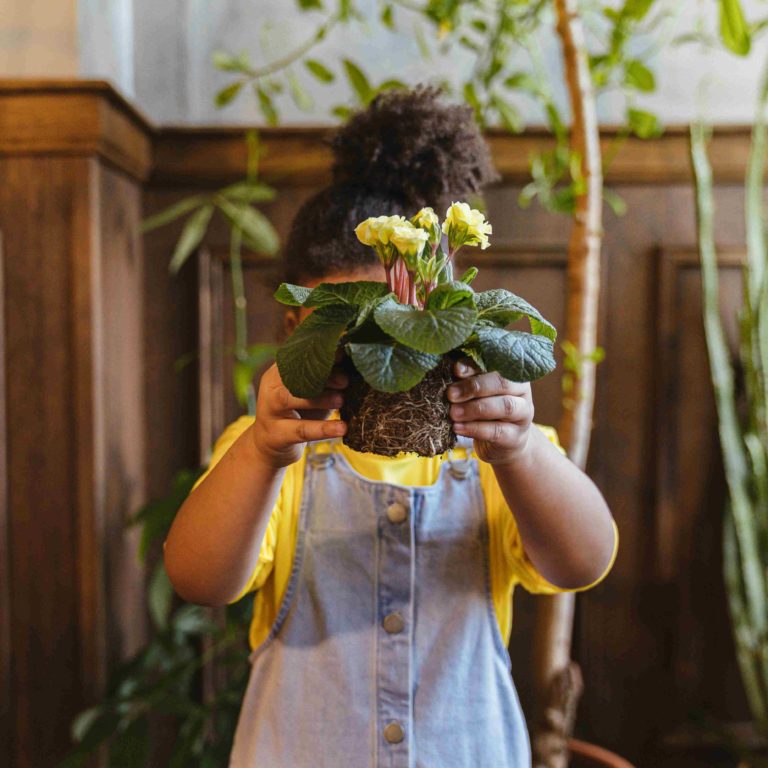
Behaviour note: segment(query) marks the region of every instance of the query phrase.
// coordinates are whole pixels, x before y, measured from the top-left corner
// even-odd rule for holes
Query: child
[[[619,534],[605,501],[591,480],[565,457],[554,428],[536,424],[530,386],[477,370],[467,359],[455,365],[456,382],[447,393],[460,446],[434,459],[405,454],[392,458],[354,452],[340,441],[347,426],[338,416],[348,378],[337,363],[322,395],[310,400],[291,396],[274,365],[260,379],[256,417],[240,417],[218,439],[209,467],[181,507],[166,542],[165,565],[177,592],[188,601],[215,606],[233,602],[255,591],[250,638],[252,667],[229,762],[233,768],[524,768],[531,763],[529,738],[512,679],[508,652],[514,584],[539,593],[585,590],[602,580],[614,564]],[[383,280],[374,252],[355,240],[354,226],[370,215],[411,214],[427,204],[442,212],[452,200],[477,192],[494,177],[484,142],[467,107],[444,105],[433,88],[382,93],[334,136],[333,184],[304,203],[297,215],[286,246],[286,281],[312,286],[322,281]],[[289,333],[309,310],[285,313]]]

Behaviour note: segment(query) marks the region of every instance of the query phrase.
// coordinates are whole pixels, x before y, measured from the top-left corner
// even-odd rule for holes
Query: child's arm
[[[258,394],[255,422],[234,443],[199,486],[187,497],[176,516],[165,543],[164,560],[167,572],[175,589],[186,601],[213,606],[226,604],[242,591],[255,567],[273,506],[277,498],[286,467],[301,458],[305,442],[342,435],[347,427],[344,421],[326,421],[331,409],[340,407],[348,378],[341,370],[335,369],[324,392],[312,400],[292,397],[282,382],[274,364],[262,377]]]
[[[529,558],[546,580],[567,590],[593,583],[604,573],[612,557],[615,543],[612,516],[602,495],[590,478],[562,454],[533,423],[534,412],[530,384],[509,381],[497,373],[478,374],[470,360],[455,365],[456,374],[462,380],[448,388],[448,399],[453,403],[450,411],[456,433],[473,438],[478,456],[492,465],[500,488],[509,507],[514,513],[520,535]]]

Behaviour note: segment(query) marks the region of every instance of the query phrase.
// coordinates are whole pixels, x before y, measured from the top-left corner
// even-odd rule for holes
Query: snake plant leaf
[[[542,316],[538,310],[522,298],[504,289],[493,289],[476,294],[475,299],[478,311],[478,321],[484,325],[493,325],[502,328],[524,316],[528,318],[532,333],[544,336],[554,342],[557,337],[557,332],[554,326]]]
[[[471,333],[478,313],[473,307],[457,306],[440,309],[418,309],[410,305],[400,304],[394,297],[389,297],[375,308],[373,315],[376,323],[393,338],[408,347],[431,354],[442,354],[460,346]]]
[[[357,370],[371,387],[382,392],[399,392],[408,390],[420,382],[426,373],[437,365],[441,359],[439,355],[424,353],[397,343],[389,344],[354,343],[349,342],[346,348]]]
[[[488,370],[495,370],[511,381],[526,382],[537,380],[554,370],[556,366],[553,352],[554,342],[545,336],[518,331],[509,331],[496,327],[488,326],[477,328],[476,332],[481,353]]]
[[[322,392],[330,375],[339,341],[348,324],[357,315],[357,310],[354,306],[342,305],[332,305],[317,309],[304,319],[276,353],[276,361],[283,383],[294,396],[306,398],[316,397]]]

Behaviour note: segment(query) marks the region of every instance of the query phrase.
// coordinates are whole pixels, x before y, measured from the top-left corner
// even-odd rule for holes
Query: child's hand
[[[257,397],[255,422],[251,429],[255,449],[268,465],[277,468],[285,467],[297,461],[302,456],[305,442],[320,440],[343,435],[346,430],[346,422],[339,420],[327,420],[333,410],[343,404],[343,390],[348,384],[348,375],[335,364],[326,387],[318,397],[310,399],[294,397],[283,383],[275,363],[262,376]]]
[[[510,381],[497,372],[481,373],[472,360],[466,358],[454,363],[454,373],[460,380],[447,388],[447,397],[452,404],[449,411],[457,434],[473,438],[475,450],[480,459],[492,464],[503,464],[513,462],[526,454],[534,410],[530,383],[521,383]]]

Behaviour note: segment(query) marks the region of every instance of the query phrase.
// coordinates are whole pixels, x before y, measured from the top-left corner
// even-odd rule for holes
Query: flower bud
[[[487,236],[492,233],[492,225],[485,220],[483,213],[476,209],[471,209],[467,203],[454,201],[448,209],[441,229],[448,236],[449,246],[453,251],[464,245],[480,246],[482,250],[491,245]]]
[[[441,235],[440,225],[438,217],[431,207],[424,207],[411,218],[411,222],[416,226],[426,231],[429,235],[429,241],[431,245],[435,245],[440,241]]]

